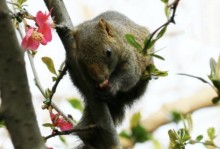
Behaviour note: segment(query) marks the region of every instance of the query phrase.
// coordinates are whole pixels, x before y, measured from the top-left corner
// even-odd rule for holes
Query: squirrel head
[[[100,18],[96,20],[89,21],[78,26],[76,30],[74,32],[75,46],[75,55],[74,55],[83,70],[95,84],[96,85],[100,86],[104,82],[108,82],[109,79],[114,71],[117,65],[118,61],[118,47],[116,43],[115,34],[116,33],[112,27],[108,22],[101,18]]]

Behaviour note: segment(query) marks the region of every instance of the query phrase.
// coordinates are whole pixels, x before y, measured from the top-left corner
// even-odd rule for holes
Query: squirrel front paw
[[[105,80],[98,85],[95,91],[95,98],[106,102],[111,102],[111,98],[114,97],[115,93],[113,89],[112,90],[112,85],[110,83],[108,79]]]

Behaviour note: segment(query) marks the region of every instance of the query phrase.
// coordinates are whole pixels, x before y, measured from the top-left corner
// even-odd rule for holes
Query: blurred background
[[[155,59],[155,64],[161,70],[165,70],[169,72],[169,76],[156,80],[152,80],[144,96],[135,104],[133,108],[128,110],[125,120],[119,130],[129,126],[129,117],[135,112],[141,111],[143,119],[160,109],[164,104],[179,100],[185,99],[193,97],[197,94],[214,94],[210,86],[195,79],[183,76],[177,75],[177,73],[185,73],[201,77],[207,80],[210,73],[209,61],[212,56],[216,61],[220,53],[220,0],[180,0],[175,19],[177,25],[170,25],[167,32],[163,38],[156,43],[155,49],[158,50],[162,49],[158,54],[164,57],[165,61]],[[115,10],[124,14],[136,23],[146,27],[152,32],[167,21],[164,12],[164,4],[159,0],[98,0],[94,1],[88,0],[64,0],[74,25],[76,25],[92,18],[107,10]],[[40,80],[44,88],[50,88],[53,84],[50,73],[42,62],[40,57],[48,56],[53,59],[57,70],[65,58],[65,52],[55,30],[53,32],[53,40],[46,46],[41,46],[35,58],[34,58]],[[215,127],[218,136],[216,142],[220,147],[220,120],[219,115],[220,109],[217,105],[216,107],[202,109],[197,111],[192,114],[193,122],[194,122],[192,135],[195,137],[201,134],[206,134],[207,127]],[[80,119],[81,114],[77,110],[73,110],[66,100],[73,97],[82,98],[76,89],[72,84],[67,74],[59,85],[53,100],[64,112],[70,114],[76,119]],[[35,85],[33,80],[34,78],[26,55],[26,63],[29,82],[37,117],[43,136],[49,135],[52,131],[48,128],[42,127],[42,124],[50,122],[48,111],[40,109],[44,99]],[[159,140],[162,146],[166,149],[169,143],[168,132],[169,129],[178,129],[177,125],[172,123],[162,126],[153,133],[155,138]],[[70,149],[77,145],[80,141],[76,137],[66,136],[67,145],[61,142],[58,137],[48,140],[47,145],[57,149]],[[36,15],[37,11],[48,12],[43,1],[28,0],[26,9],[33,15]],[[0,149],[13,149],[10,140],[9,135],[5,129],[0,128]],[[136,145],[134,149],[155,149],[150,141],[145,143]],[[186,149],[203,149],[203,145],[188,145]]]

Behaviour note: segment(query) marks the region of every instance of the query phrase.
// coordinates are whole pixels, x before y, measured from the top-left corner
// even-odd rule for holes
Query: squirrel
[[[86,126],[96,123],[92,120],[88,102],[88,100],[101,100],[106,102],[115,125],[116,127],[123,119],[126,107],[130,107],[134,101],[140,97],[145,92],[149,79],[142,79],[142,76],[148,65],[153,63],[152,57],[144,55],[134,47],[128,43],[125,37],[127,33],[134,35],[137,42],[140,43],[144,43],[145,38],[149,35],[149,31],[146,28],[136,24],[123,14],[115,11],[108,11],[103,13],[91,20],[85,22],[77,26],[73,33],[75,42],[73,46],[73,50],[68,53],[66,60],[69,67],[68,71],[73,82],[85,99],[85,107],[82,118],[76,127]],[[79,133],[78,135],[84,143],[86,142],[91,142],[90,146],[97,148],[92,145],[92,141],[89,141],[88,136]]]

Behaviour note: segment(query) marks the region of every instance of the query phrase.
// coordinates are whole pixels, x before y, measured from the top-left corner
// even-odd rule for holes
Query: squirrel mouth
[[[99,86],[101,89],[105,88],[109,86],[109,80],[107,79],[105,80],[99,84]]]

